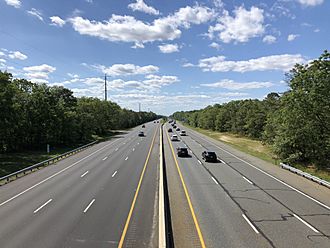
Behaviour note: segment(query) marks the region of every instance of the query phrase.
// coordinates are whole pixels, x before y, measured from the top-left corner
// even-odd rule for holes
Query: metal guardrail
[[[9,182],[19,177],[23,176],[27,174],[27,172],[31,172],[34,170],[53,164],[58,161],[62,159],[72,155],[90,146],[95,144],[98,141],[94,141],[92,142],[87,144],[70,151],[64,153],[57,156],[38,163],[7,175],[0,178],[0,184],[0,186]],[[6,181],[3,183],[1,183],[2,181]]]
[[[330,188],[330,184],[329,182],[312,175],[306,172],[304,172],[300,170],[286,164],[282,163],[280,163],[281,168],[288,170],[294,173],[304,177],[319,184],[327,187]]]

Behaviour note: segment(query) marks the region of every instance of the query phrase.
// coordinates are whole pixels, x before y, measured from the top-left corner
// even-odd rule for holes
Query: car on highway
[[[145,125],[143,123],[142,128],[145,128]]]
[[[179,141],[178,136],[176,135],[172,135],[171,138],[172,141]]]
[[[217,156],[215,152],[211,151],[203,151],[202,154],[203,161],[204,160],[207,162],[217,162]]]
[[[178,157],[184,157],[188,156],[188,149],[185,147],[177,147],[177,153]]]
[[[180,131],[180,128],[178,127],[177,126],[176,131]]]
[[[170,128],[169,127],[168,132],[172,132],[172,128]]]
[[[144,137],[144,132],[142,131],[141,130],[138,134],[139,137]]]
[[[182,136],[186,136],[186,131],[185,130],[181,130],[180,135]]]
[[[173,125],[173,128],[176,129],[178,127],[175,125]]]

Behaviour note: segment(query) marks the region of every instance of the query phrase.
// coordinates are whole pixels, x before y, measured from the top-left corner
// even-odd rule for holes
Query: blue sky
[[[270,92],[282,92],[286,90],[285,73],[296,63],[305,63],[318,57],[330,44],[329,26],[330,20],[330,1],[322,0],[226,1],[215,0],[193,1],[135,0],[110,1],[106,0],[41,0],[0,0],[0,70],[7,70],[16,77],[29,79],[34,82],[52,85],[62,85],[72,90],[76,96],[104,97],[104,74],[107,74],[108,86],[108,98],[129,109],[137,110],[140,102],[142,109],[168,115],[175,111],[199,109],[211,104],[227,102],[232,100],[252,98],[262,99]]]

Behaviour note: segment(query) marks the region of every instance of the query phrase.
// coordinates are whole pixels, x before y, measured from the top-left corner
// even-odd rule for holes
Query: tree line
[[[210,106],[200,110],[175,112],[172,117],[178,120],[185,122],[194,127],[198,127],[223,132],[229,132],[246,136],[263,141],[271,146],[275,154],[285,162],[307,165],[313,164],[321,169],[330,166],[330,53],[326,50],[319,58],[305,65],[297,64],[290,72],[286,74],[286,81],[290,89],[283,93],[269,93],[266,98],[262,100],[253,99],[232,101],[227,103]]]
[[[114,102],[101,100],[97,98],[87,97],[78,98],[74,96],[72,91],[61,86],[49,86],[45,84],[36,84],[24,79],[14,79],[11,73],[0,71],[0,153],[18,151],[22,149],[27,149],[43,147],[48,143],[52,146],[59,145],[72,145],[84,143],[91,140],[93,135],[105,135],[109,130],[130,128],[145,122],[152,121],[158,117],[155,113],[149,112],[135,112],[131,110],[124,109]]]

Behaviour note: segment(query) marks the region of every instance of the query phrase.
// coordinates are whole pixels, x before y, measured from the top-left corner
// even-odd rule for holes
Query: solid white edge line
[[[87,171],[81,175],[81,179],[83,177],[88,173],[90,172],[88,171]]]
[[[249,184],[253,185],[253,184],[250,180],[243,176],[242,176]]]
[[[48,204],[53,200],[51,199],[48,200],[48,201],[43,204],[33,212],[35,214],[36,213]]]
[[[252,228],[258,235],[259,233],[259,231],[257,229],[251,222],[247,217],[245,214],[242,214],[243,217],[246,221]]]
[[[218,183],[213,176],[212,179],[218,186]]]
[[[94,203],[95,199],[93,199],[88,205],[83,212],[86,213],[93,203]]]
[[[48,177],[44,179],[38,183],[17,194],[5,201],[1,203],[0,202],[0,207],[13,200],[25,193],[38,186],[56,176],[67,170],[84,160],[90,157],[96,153],[102,150],[118,141],[119,140],[117,140],[112,143],[110,143],[101,148],[97,150],[85,157],[81,159],[67,167]]]
[[[107,156],[102,159],[103,161],[107,159],[108,157]]]
[[[164,204],[164,200],[163,175],[163,158],[162,149],[163,145],[162,140],[162,127],[160,127],[160,141],[159,150],[160,148],[159,154],[160,152],[159,159],[160,159],[159,168],[160,173],[159,180],[159,205],[158,203],[159,209],[159,226],[158,231],[159,229],[159,235],[158,233],[159,238],[158,247],[161,248],[166,248],[166,244],[165,225],[165,212],[164,208],[165,208]]]
[[[113,178],[117,173],[117,171],[115,171],[112,175]]]
[[[128,160],[128,156],[127,158],[126,156],[125,161]]]
[[[295,217],[300,221],[311,229],[316,233],[319,233],[319,231],[311,225],[304,220],[300,218],[300,217],[293,213],[294,218]]]
[[[213,142],[211,141],[206,140],[204,137],[200,136],[200,138],[206,141],[211,143],[218,148],[223,151],[231,155],[241,161],[252,167],[266,175],[270,177],[288,187],[300,194],[308,198],[316,203],[317,203],[327,209],[330,210],[330,206],[328,206],[325,204],[310,196],[297,189],[292,186],[273,176],[259,168],[244,160],[240,158],[228,151],[220,147]]]

